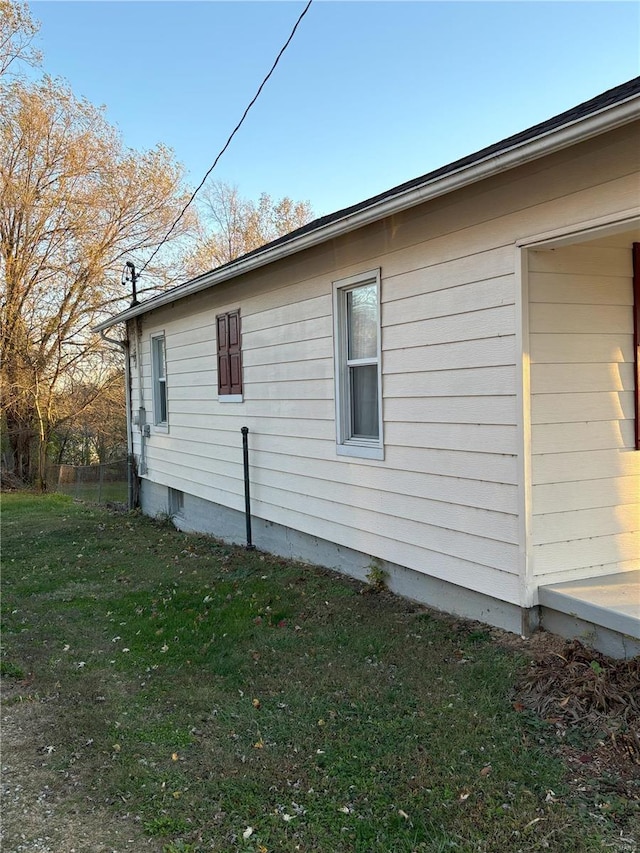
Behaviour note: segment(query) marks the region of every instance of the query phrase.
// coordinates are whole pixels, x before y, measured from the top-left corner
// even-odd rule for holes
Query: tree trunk
[[[59,465],[63,464],[65,451],[69,440],[69,435],[70,431],[67,429],[64,434],[64,438],[61,439],[57,460],[57,464]]]
[[[42,492],[47,492],[47,458],[51,434],[51,428],[48,410],[42,403],[39,396],[39,385],[36,379],[35,388],[35,412],[37,419],[38,430],[36,437],[37,443],[35,487]]]
[[[21,480],[25,482],[29,481],[31,476],[31,451],[34,434],[30,418],[26,418],[10,406],[5,412],[9,445],[9,468]]]
[[[37,469],[36,480],[35,484],[38,491],[43,492],[48,491],[47,472],[47,461],[49,441],[49,436],[45,433],[38,436]]]

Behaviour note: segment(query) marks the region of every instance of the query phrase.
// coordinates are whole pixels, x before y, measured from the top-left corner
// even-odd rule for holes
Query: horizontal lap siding
[[[496,593],[496,578],[508,575],[515,581],[498,585],[515,601],[517,596],[517,502],[513,249],[500,247],[494,251],[403,271],[397,257],[387,278],[385,258],[378,260],[382,268],[382,321],[384,417],[387,431],[384,461],[352,460],[336,456],[333,363],[332,282],[350,270],[308,276],[305,288],[298,282],[264,293],[261,288],[236,301],[211,294],[196,300],[191,310],[158,318],[148,332],[165,329],[170,434],[152,436],[147,452],[152,479],[241,510],[243,502],[240,426],[249,425],[253,510],[257,515],[484,592]],[[244,403],[219,404],[216,391],[215,314],[237,307],[241,308],[244,382]],[[411,264],[424,264],[429,248],[411,252]],[[407,372],[406,352],[420,353]]]
[[[148,377],[148,334],[164,327],[167,337],[169,435],[152,435],[147,453],[153,480],[238,509],[243,509],[240,427],[249,426],[253,512],[258,516],[511,602],[519,602],[518,551],[517,370],[514,246],[520,236],[579,221],[598,194],[604,198],[604,213],[617,207],[625,194],[624,171],[630,145],[622,133],[614,144],[617,166],[594,145],[556,156],[545,166],[528,167],[379,222],[156,312],[146,319],[146,368]],[[381,267],[383,410],[386,452],[384,461],[337,457],[335,443],[332,281]],[[216,391],[215,315],[240,307],[242,323],[244,403],[218,403]],[[593,190],[593,173],[602,171],[602,190]]]
[[[529,279],[531,360],[532,478],[533,517],[532,538],[534,572],[541,582],[549,583],[637,568],[640,560],[640,454],[634,450],[631,247],[586,245],[529,253]]]
[[[382,525],[373,532],[351,526],[348,515],[342,514],[330,526],[332,541],[346,544],[349,548],[372,554],[381,559],[415,568],[419,571],[449,580],[465,588],[493,595],[507,601],[518,601],[518,577],[510,572],[502,571],[494,566],[489,567],[473,559],[467,560],[458,556],[432,549],[429,542],[422,541],[419,545],[403,542],[401,551],[393,530],[389,531]],[[258,505],[257,513],[277,523],[304,530],[314,526],[316,518],[305,514],[304,505],[299,501],[292,507],[278,504]]]

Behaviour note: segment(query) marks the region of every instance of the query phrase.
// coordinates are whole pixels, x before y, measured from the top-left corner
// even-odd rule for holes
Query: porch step
[[[582,638],[587,644],[615,657],[632,657],[640,653],[640,569],[627,572],[548,585],[539,587],[539,601],[541,608],[541,625],[549,630],[565,636]]]

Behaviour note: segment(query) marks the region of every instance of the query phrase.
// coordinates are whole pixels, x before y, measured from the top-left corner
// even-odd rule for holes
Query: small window
[[[152,357],[153,404],[154,418],[154,424],[157,426],[167,426],[168,422],[167,415],[166,363],[165,354],[165,339],[164,334],[151,337]]]
[[[383,459],[383,437],[381,385],[380,311],[379,307],[380,285],[380,270],[334,282],[335,359],[336,391],[337,454],[379,459]]]
[[[218,387],[218,393],[220,401],[231,402],[242,401],[242,365],[241,340],[240,311],[238,310],[216,316],[217,346]]]
[[[180,490],[175,489],[170,487],[168,490],[168,511],[170,516],[173,517],[177,516],[182,517],[184,513],[184,493]]]

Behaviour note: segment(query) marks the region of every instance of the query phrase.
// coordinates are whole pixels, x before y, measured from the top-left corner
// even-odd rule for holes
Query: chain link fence
[[[47,475],[48,490],[67,494],[77,499],[97,503],[114,503],[127,504],[128,495],[127,474],[127,461],[125,459],[107,463],[83,466],[64,464],[48,466]]]

